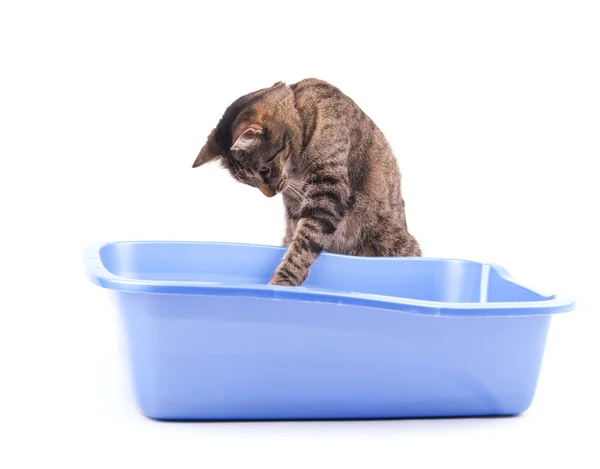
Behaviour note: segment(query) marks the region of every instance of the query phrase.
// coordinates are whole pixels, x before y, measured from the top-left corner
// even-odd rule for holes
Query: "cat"
[[[226,110],[217,125],[211,132],[193,164],[194,168],[217,159],[238,181],[257,188],[268,197],[282,193],[286,217],[286,231],[283,241],[287,251],[268,284],[279,286],[300,286],[307,277],[312,264],[322,251],[346,255],[378,257],[421,257],[420,245],[407,229],[404,201],[401,192],[401,179],[397,162],[382,132],[354,101],[333,85],[319,79],[306,79],[290,85],[281,82],[238,98]]]

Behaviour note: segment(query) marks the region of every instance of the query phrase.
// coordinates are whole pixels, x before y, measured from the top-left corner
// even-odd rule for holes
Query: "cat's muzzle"
[[[270,187],[265,185],[261,185],[260,187],[259,185],[259,189],[265,196],[269,197],[272,197],[276,195],[276,191]]]

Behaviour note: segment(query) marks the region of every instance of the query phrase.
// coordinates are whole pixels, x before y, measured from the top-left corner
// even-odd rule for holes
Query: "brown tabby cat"
[[[285,203],[287,229],[283,244],[289,249],[270,280],[271,285],[298,286],[306,279],[312,264],[322,251],[357,256],[421,256],[418,242],[407,230],[404,202],[401,193],[400,175],[396,160],[388,143],[379,128],[351,99],[329,83],[315,79],[307,79],[289,86],[281,82],[239,98],[229,106],[194,162],[193,168],[217,158],[238,181],[257,188],[269,198],[281,192]]]

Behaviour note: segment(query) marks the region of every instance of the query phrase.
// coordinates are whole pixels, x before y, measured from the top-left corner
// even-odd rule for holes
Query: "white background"
[[[579,468],[598,467],[598,359],[598,226],[600,134],[600,13],[596,1],[410,2],[252,2],[0,2],[0,128],[1,254],[0,393],[1,467],[46,467],[53,462],[65,467],[437,467],[455,464],[465,467],[541,467],[552,462]],[[118,346],[118,316],[111,311],[106,293],[84,279],[80,252],[91,242],[119,240],[210,240],[278,244],[284,231],[281,198],[271,199],[235,182],[215,165],[191,170],[195,156],[227,105],[238,96],[281,80],[291,83],[306,77],[327,79],[351,96],[382,128],[395,150],[403,172],[409,227],[421,242],[425,255],[495,261],[525,284],[576,298],[578,310],[554,319],[536,398],[530,410],[520,418],[351,422],[259,423],[158,423],[141,416],[132,401]]]

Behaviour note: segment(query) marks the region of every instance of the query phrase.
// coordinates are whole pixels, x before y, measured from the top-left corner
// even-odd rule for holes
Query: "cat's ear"
[[[241,123],[234,133],[234,142],[231,148],[231,151],[244,150],[248,150],[256,146],[260,141],[260,136],[263,132],[263,127],[258,124]]]
[[[223,156],[223,152],[217,143],[215,137],[215,131],[214,128],[208,137],[206,142],[200,151],[192,167],[195,168],[202,165],[215,159]]]

